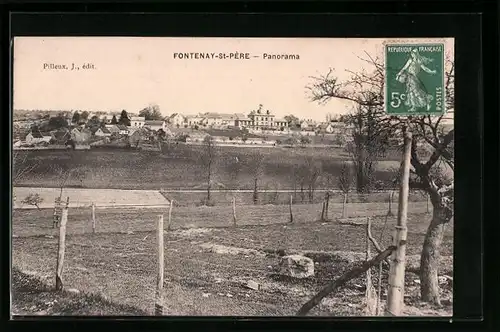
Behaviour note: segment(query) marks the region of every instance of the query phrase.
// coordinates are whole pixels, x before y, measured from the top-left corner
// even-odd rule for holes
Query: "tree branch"
[[[373,266],[377,265],[382,261],[388,258],[396,248],[396,246],[390,246],[385,250],[372,259],[365,262],[361,265],[352,269],[343,275],[333,282],[330,283],[319,292],[311,299],[303,305],[297,313],[296,316],[305,316],[309,311],[320,303],[323,298],[327,296],[338,288],[346,283],[350,280],[360,275],[365,272]]]

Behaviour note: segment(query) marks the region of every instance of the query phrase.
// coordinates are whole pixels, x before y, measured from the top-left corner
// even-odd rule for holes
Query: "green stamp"
[[[439,116],[446,112],[444,76],[444,44],[440,43],[434,43],[432,44],[389,44],[385,46],[385,106],[386,112],[390,115],[402,115],[406,116],[417,115],[422,115]]]

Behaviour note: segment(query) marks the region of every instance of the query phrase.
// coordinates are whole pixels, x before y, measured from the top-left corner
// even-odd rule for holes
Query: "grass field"
[[[71,176],[66,186],[89,188],[137,189],[186,188],[195,188],[206,185],[206,169],[201,165],[200,157],[203,152],[203,146],[189,146],[181,144],[165,144],[161,152],[138,151],[126,149],[99,149],[84,151],[22,151],[14,168],[36,166],[33,170],[17,181],[16,185],[23,186],[57,187],[61,179],[57,169],[70,169],[81,175],[77,178]],[[276,148],[253,148],[219,147],[212,182],[234,189],[253,189],[252,167],[249,166],[258,154],[264,156],[259,184],[261,189],[268,187],[282,189],[293,188],[294,178],[294,166],[303,164],[306,158],[313,158],[315,162],[321,164],[323,172],[316,184],[317,188],[336,186],[335,178],[339,173],[342,161],[350,160],[348,156],[342,149],[330,148],[296,148],[292,149]],[[376,176],[379,181],[385,181],[393,178],[394,174],[390,169],[399,167],[398,157],[393,155],[379,162]],[[23,167],[19,163],[24,154],[29,154]]]
[[[172,230],[165,232],[165,296],[168,300],[165,315],[292,315],[321,287],[364,259],[365,241],[365,228],[361,225],[347,225],[335,221],[326,223],[318,222],[319,205],[296,205],[296,218],[293,224],[287,222],[286,213],[273,206],[241,206],[237,228],[231,226],[230,207],[174,208]],[[67,232],[65,267],[63,278],[66,288],[74,288],[94,294],[107,301],[152,314],[154,299],[156,262],[154,222],[160,213],[165,214],[165,210],[115,209],[97,211],[97,234],[90,234],[90,214],[88,209],[70,209]],[[14,210],[12,240],[13,266],[24,273],[34,275],[49,286],[53,286],[57,246],[57,229],[51,229],[51,210]],[[406,315],[451,315],[451,287],[442,285],[445,306],[439,309],[422,306],[418,300],[418,260],[430,214],[422,212],[423,206],[416,203],[411,206],[408,223],[408,272],[406,278]],[[329,296],[310,315],[361,315],[363,308],[364,284],[363,277],[352,281],[337,293]],[[278,279],[273,270],[280,257],[275,253],[279,248],[292,252],[323,252],[322,259],[316,258],[315,277],[300,281]],[[350,206],[360,216],[373,215],[373,235],[378,238],[383,232],[381,246],[387,246],[395,221],[394,217],[389,218],[384,228],[385,218],[376,214],[386,212],[386,205],[373,203]],[[442,249],[441,273],[451,275],[452,236],[453,226],[446,228]],[[243,286],[250,279],[262,285],[260,290],[251,290]],[[333,204],[330,214],[334,217],[339,214],[339,205]],[[13,298],[23,297],[14,291]]]

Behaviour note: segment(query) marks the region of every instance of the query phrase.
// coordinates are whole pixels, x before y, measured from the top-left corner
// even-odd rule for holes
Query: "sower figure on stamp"
[[[432,75],[436,74],[436,70],[429,69],[426,65],[434,60],[420,55],[417,48],[415,48],[410,52],[410,57],[404,66],[396,76],[397,80],[405,85],[406,89],[406,96],[405,105],[409,107],[408,112],[414,112],[418,108],[425,108],[430,111],[433,96],[427,92],[426,89],[418,77],[421,70],[425,71],[427,73]]]

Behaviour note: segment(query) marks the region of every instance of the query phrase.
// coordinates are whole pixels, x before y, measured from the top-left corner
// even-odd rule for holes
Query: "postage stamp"
[[[387,113],[393,115],[441,115],[446,113],[444,74],[444,51],[445,47],[443,43],[433,43],[431,44],[387,44],[385,47],[385,68],[386,72],[385,93],[385,108]]]

